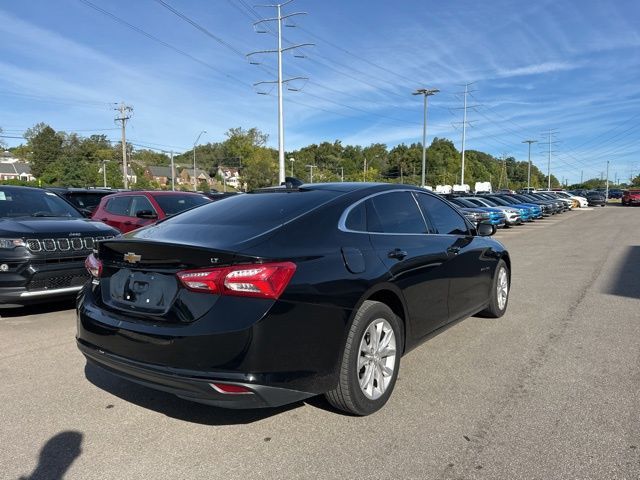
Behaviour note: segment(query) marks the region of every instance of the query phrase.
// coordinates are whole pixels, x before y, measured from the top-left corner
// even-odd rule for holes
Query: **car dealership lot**
[[[68,304],[1,312],[0,327],[0,438],[4,439],[0,455],[0,478],[60,478],[66,471],[66,478],[509,478],[638,478],[640,474],[640,287],[640,209],[611,206],[607,208],[582,209],[499,232],[496,237],[508,247],[513,261],[512,293],[508,313],[501,319],[470,318],[451,327],[402,358],[399,382],[386,408],[367,418],[350,417],[334,412],[321,397],[277,410],[231,411],[198,405],[114,378],[89,367],[75,347],[75,317]]]

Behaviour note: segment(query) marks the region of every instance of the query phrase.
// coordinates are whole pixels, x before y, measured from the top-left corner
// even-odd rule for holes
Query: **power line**
[[[222,72],[212,65],[188,53],[139,28],[123,19],[86,0],[78,0],[93,9],[109,17],[113,20],[142,35],[153,41],[162,45],[167,48],[200,64],[212,70],[218,74],[233,80],[245,86],[249,86],[251,85],[235,76]]]

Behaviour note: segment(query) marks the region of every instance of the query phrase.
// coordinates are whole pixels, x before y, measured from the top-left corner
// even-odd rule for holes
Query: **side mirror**
[[[140,210],[136,212],[136,216],[137,218],[150,219],[156,219],[158,218],[157,214],[150,210]]]
[[[481,223],[477,226],[477,234],[480,236],[491,236],[495,234],[496,232],[496,228],[494,225]]]

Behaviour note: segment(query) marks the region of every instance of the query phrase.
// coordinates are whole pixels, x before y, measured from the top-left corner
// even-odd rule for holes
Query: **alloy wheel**
[[[508,277],[506,269],[504,267],[499,270],[497,285],[496,287],[497,291],[497,295],[498,307],[502,310],[505,308],[508,296],[509,291]]]
[[[378,318],[370,323],[364,332],[360,343],[358,360],[357,365],[359,385],[365,396],[372,400],[376,400],[385,393],[392,379],[396,365],[396,337],[391,326],[388,321],[382,318]]]

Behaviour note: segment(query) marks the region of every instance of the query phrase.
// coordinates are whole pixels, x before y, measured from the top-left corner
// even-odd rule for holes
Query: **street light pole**
[[[610,163],[608,159],[607,161],[606,180],[606,186],[605,201],[608,200],[609,196],[609,165]]]
[[[426,169],[426,141],[427,119],[428,97],[434,95],[440,91],[437,89],[419,89],[412,93],[414,95],[423,95],[424,99],[424,107],[423,112],[424,116],[423,127],[423,135],[422,144],[423,148],[422,155],[422,166],[421,185],[424,189],[425,185]]]
[[[530,187],[531,172],[531,144],[533,143],[537,143],[537,141],[535,140],[525,140],[521,142],[524,143],[528,143],[528,165],[527,186],[527,190],[529,193],[531,186]]]
[[[193,182],[194,182],[193,186],[193,190],[197,192],[197,184],[196,163],[196,146],[199,140],[202,135],[207,133],[205,129],[199,133],[194,142],[193,149]]]
[[[294,165],[295,159],[292,157],[290,157],[289,160],[291,168],[291,172],[290,176],[293,177],[294,175]]]

